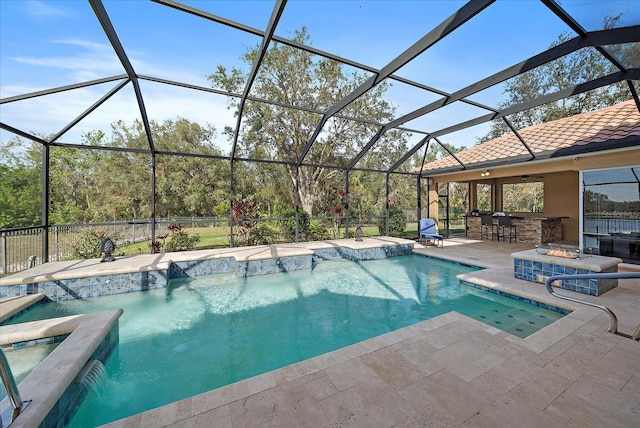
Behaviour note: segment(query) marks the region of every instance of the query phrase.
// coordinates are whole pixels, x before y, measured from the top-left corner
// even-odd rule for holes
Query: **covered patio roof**
[[[572,157],[596,152],[637,147],[640,143],[640,113],[633,99],[606,108],[528,127],[521,130],[517,134],[510,133],[457,153],[453,156],[449,156],[427,163],[421,171],[423,177],[468,169],[479,169],[553,158]],[[633,155],[637,160],[640,153],[637,148]],[[421,168],[416,168],[414,172],[420,172]],[[526,146],[520,141],[527,141]]]

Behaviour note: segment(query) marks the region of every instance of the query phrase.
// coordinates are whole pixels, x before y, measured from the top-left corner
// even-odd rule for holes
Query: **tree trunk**
[[[302,187],[300,190],[300,201],[301,207],[303,210],[311,215],[313,209],[314,203],[313,196],[307,192],[303,192]]]
[[[318,181],[318,177],[321,172],[318,168],[301,167],[299,171],[299,176],[298,191],[301,208],[311,216],[313,213],[314,204],[317,196],[317,190],[319,185]],[[295,186],[296,180],[295,168],[287,168],[289,175],[294,186]]]

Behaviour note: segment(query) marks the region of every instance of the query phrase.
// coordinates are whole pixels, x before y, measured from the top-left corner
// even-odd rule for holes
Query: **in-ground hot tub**
[[[623,261],[619,258],[598,256],[589,256],[581,258],[564,256],[561,252],[557,255],[541,254],[539,249],[534,249],[510,254],[514,261],[514,276],[519,279],[544,284],[548,276],[563,275],[572,275],[600,273],[613,273],[618,272],[618,265]],[[589,279],[576,279],[555,281],[552,285],[589,295],[598,296],[618,286],[618,279],[603,279],[591,278]],[[572,251],[566,251],[568,255]]]

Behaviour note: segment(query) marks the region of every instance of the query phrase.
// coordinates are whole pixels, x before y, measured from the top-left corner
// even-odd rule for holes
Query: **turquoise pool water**
[[[171,280],[168,289],[41,305],[12,322],[16,322],[117,308],[125,309],[120,321],[120,342],[105,365],[108,376],[91,389],[69,426],[76,427],[96,426],[194,395],[330,351],[452,311],[456,311],[523,337],[560,318],[560,314],[459,284],[456,275],[474,270],[462,265],[414,255],[365,262],[325,261],[318,264],[310,271],[242,278],[225,274],[189,279]]]
[[[5,350],[5,353],[11,370],[17,385],[60,344],[58,343],[53,343],[51,344],[46,344],[14,350]],[[0,381],[0,401],[7,397],[7,392],[3,383]]]

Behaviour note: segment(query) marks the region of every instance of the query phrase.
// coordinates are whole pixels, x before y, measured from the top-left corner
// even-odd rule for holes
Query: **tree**
[[[583,82],[595,79],[619,71],[616,67],[594,48],[584,48],[510,79],[505,84],[503,92],[507,98],[498,104],[498,110],[520,104]],[[518,129],[606,107],[631,98],[631,94],[625,81],[616,84],[600,88],[510,115],[507,119]],[[624,44],[606,48],[626,66],[636,67],[640,66],[640,43]],[[478,144],[498,137],[512,131],[502,119],[491,123],[491,127],[487,134],[478,139]],[[615,28],[622,17],[605,17],[605,28]],[[550,46],[553,47],[563,43],[572,38],[565,32]]]
[[[152,176],[151,153],[139,153],[120,150],[94,150],[53,146],[50,150],[49,223],[56,224],[109,221],[113,220],[150,217],[152,210],[151,184]],[[212,158],[223,155],[213,142],[215,130],[212,126],[193,123],[185,119],[178,118],[160,123],[152,121],[150,125],[156,148],[168,154],[156,155],[156,212],[158,216],[204,216],[214,214],[214,209],[228,200],[229,178],[228,161]],[[42,147],[36,142],[26,143],[17,138],[0,149],[2,160],[0,167],[0,224],[4,227],[32,226],[41,222]],[[130,124],[119,121],[112,124],[112,134],[109,138],[101,131],[91,131],[82,136],[83,144],[94,147],[108,147],[116,149],[150,149],[142,122],[136,121]],[[237,168],[238,186],[243,192],[251,194],[253,184],[244,168]],[[179,153],[197,154],[202,156],[184,156]]]
[[[17,138],[0,147],[0,157],[2,161],[0,165],[0,229],[4,228],[27,227],[41,224],[41,194],[42,190],[41,169],[41,151],[39,145],[34,144],[26,147],[23,141]]]
[[[544,182],[521,182],[523,183],[502,184],[502,210],[509,212],[543,212],[544,204]]]
[[[311,53],[290,46],[275,43],[264,58],[251,90],[251,95],[292,107],[288,108],[266,103],[247,102],[244,108],[242,126],[238,140],[238,155],[254,158],[276,160],[288,162],[283,168],[290,184],[279,192],[288,191],[291,195],[289,200],[295,200],[295,184],[298,180],[299,196],[302,208],[310,214],[314,213],[318,195],[325,193],[325,185],[341,171],[321,165],[344,165],[365,145],[378,129],[372,125],[334,117],[328,121],[304,161],[314,166],[303,166],[297,171],[295,166],[321,117],[309,110],[325,111],[359,86],[368,77],[356,72],[347,74],[340,63],[332,60],[314,57]],[[369,120],[383,122],[390,120],[395,109],[381,97],[388,87],[388,83],[382,82],[343,109],[340,114],[356,117],[365,117]],[[216,72],[208,77],[213,87],[241,94],[246,79],[241,70],[235,67],[230,70],[218,65]],[[404,144],[404,139],[395,140],[390,136],[384,136],[378,144],[382,151],[387,153],[395,147]],[[305,28],[294,32],[294,42],[308,45],[310,38]],[[249,48],[240,59],[248,64],[252,64],[258,48]],[[239,99],[230,97],[229,107],[237,109]],[[232,129],[226,129],[225,134],[233,138]]]
[[[160,122],[151,121],[150,125],[155,147],[166,154],[156,155],[156,216],[192,216],[213,215],[215,207],[228,198],[229,178],[228,162],[206,156],[221,156],[221,150],[214,144],[215,130],[211,125],[201,125],[182,118]],[[151,215],[151,156],[147,154],[127,153],[106,151],[100,153],[99,162],[92,164],[94,182],[99,190],[95,196],[100,198],[103,208],[99,215],[101,219],[143,218]],[[95,144],[114,147],[148,149],[147,138],[140,120],[129,124],[119,121],[112,125],[112,136],[110,141],[104,141],[104,136],[97,134],[85,137],[94,140]],[[184,156],[179,153],[197,154],[202,156]]]

